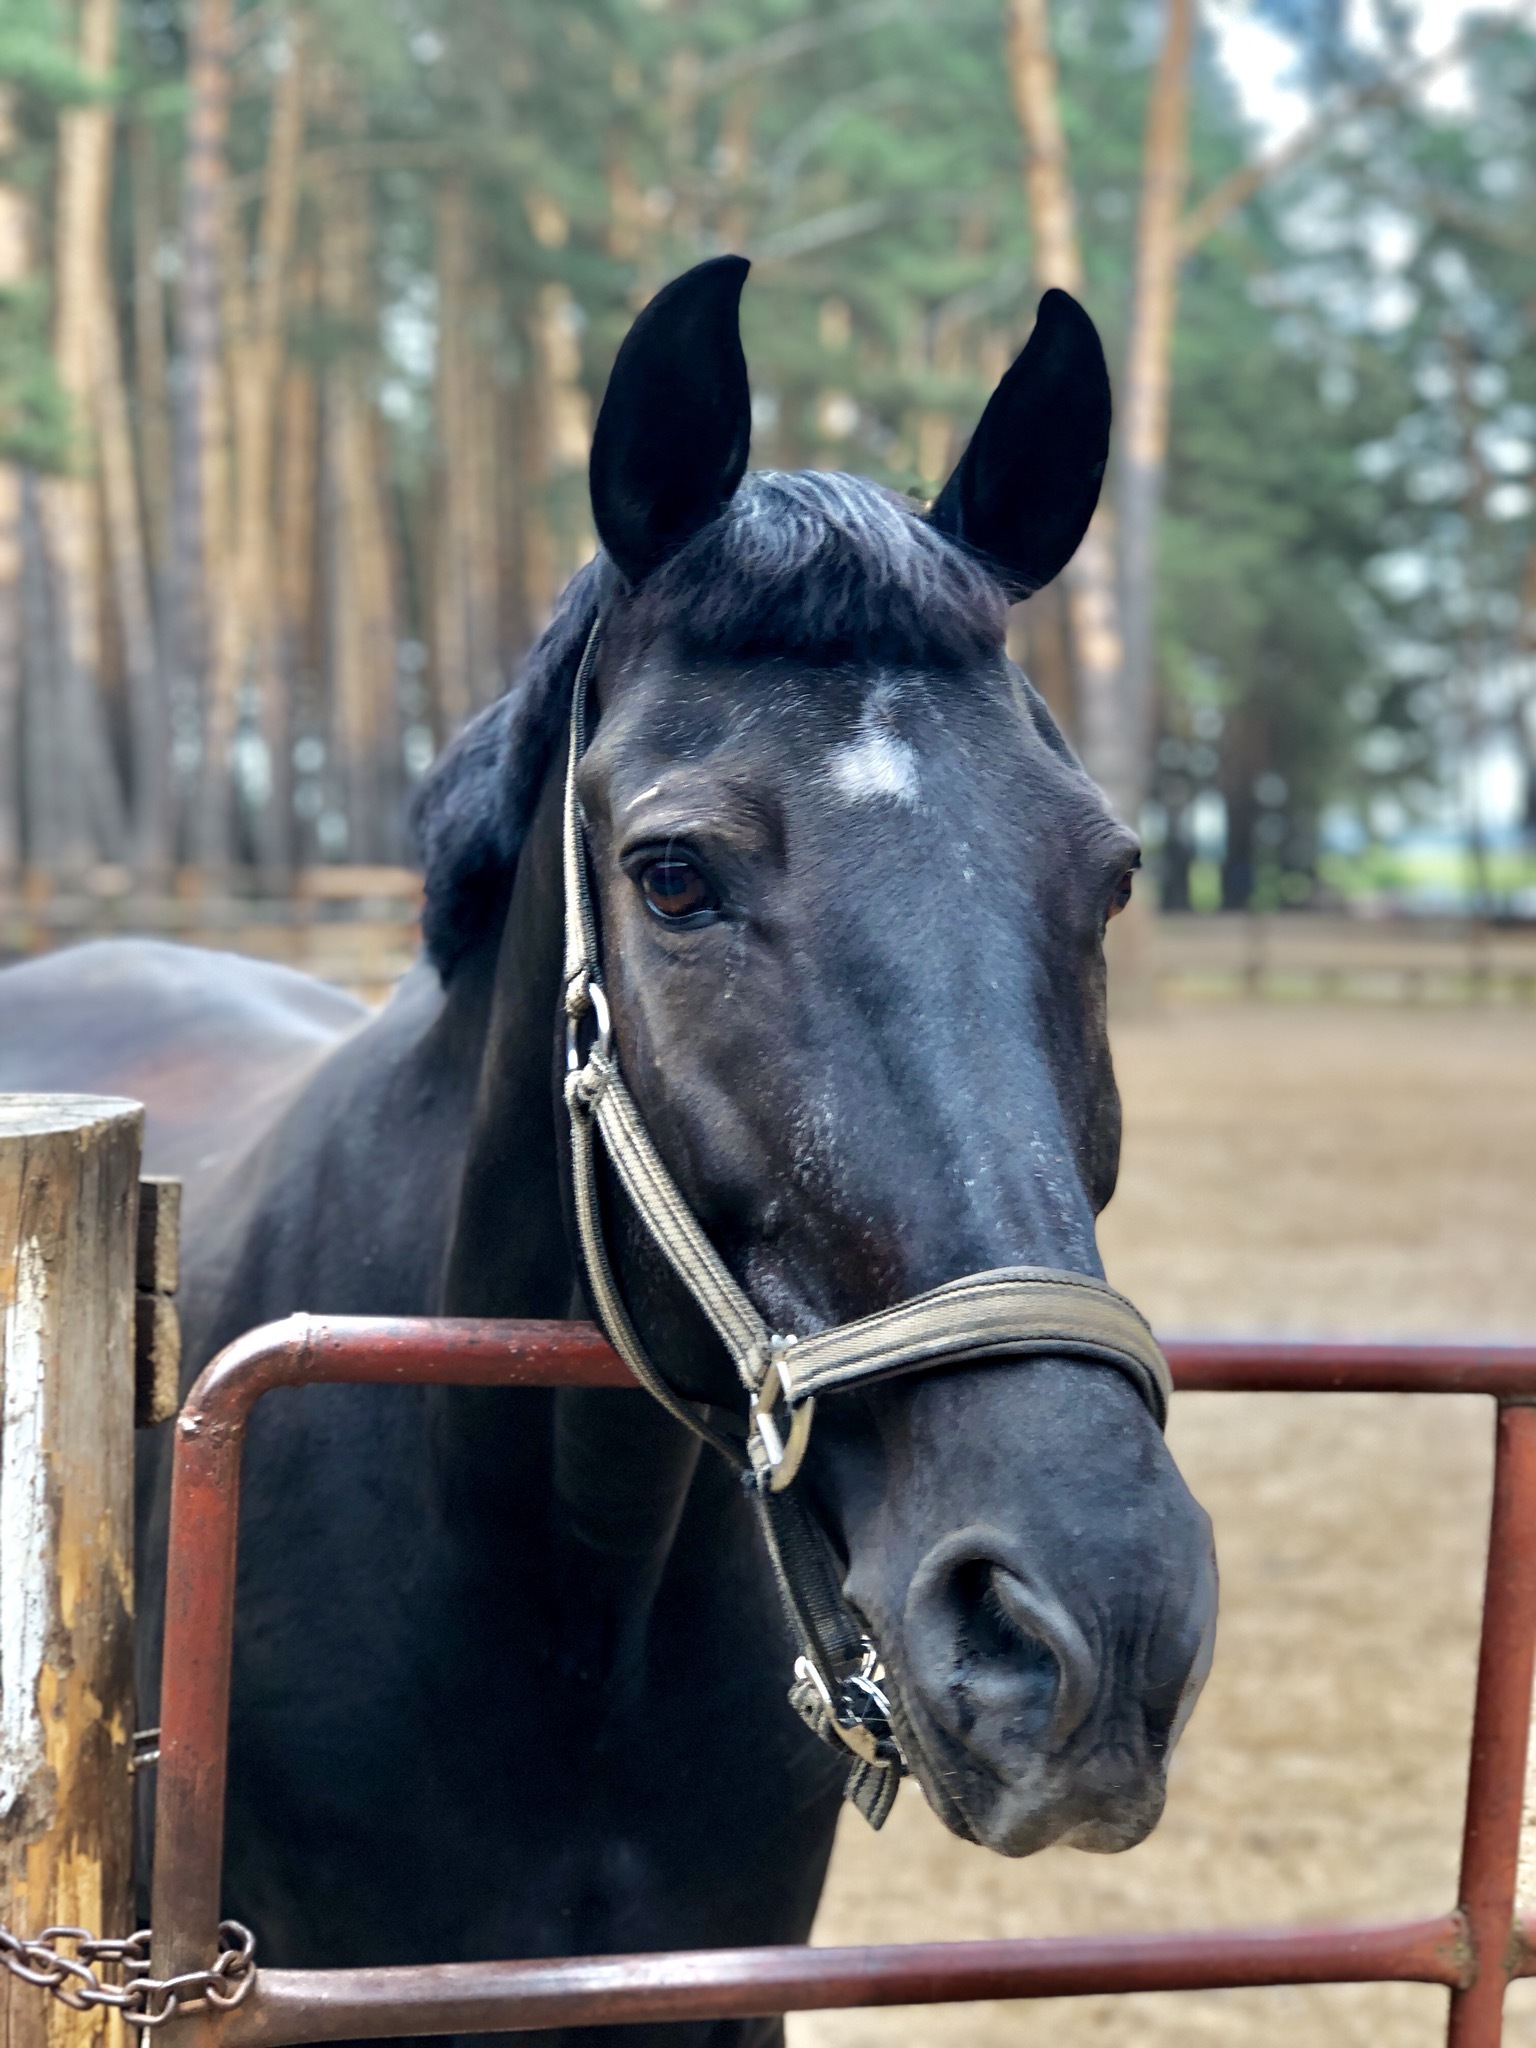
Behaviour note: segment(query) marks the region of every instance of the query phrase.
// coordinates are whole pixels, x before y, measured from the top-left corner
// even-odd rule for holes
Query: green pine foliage
[[[0,164],[0,178],[25,193],[39,217],[50,165],[58,110],[88,98],[91,88],[81,76],[70,52],[65,12],[51,0],[6,0],[0,11],[0,84],[8,89],[15,146]],[[0,292],[0,458],[47,470],[65,465],[71,454],[70,422],[52,372],[49,338],[50,302],[44,266],[37,278]]]
[[[934,490],[1031,323],[1030,242],[999,0],[330,0],[309,0],[324,87],[310,113],[305,208],[311,229],[327,162],[365,171],[373,210],[377,317],[343,328],[310,309],[294,315],[289,350],[319,366],[343,353],[365,364],[377,395],[394,487],[404,630],[427,641],[422,595],[436,501],[434,204],[445,177],[468,189],[474,226],[475,338],[503,393],[532,389],[531,324],[552,285],[567,294],[590,408],[634,309],[667,276],[719,248],[742,247],[755,261],[743,316],[756,400],[755,463],[852,467],[921,498]],[[1526,474],[1536,456],[1532,195],[1536,42],[1511,27],[1480,42],[1474,102],[1459,109],[1385,103],[1355,117],[1192,257],[1182,279],[1159,600],[1158,753],[1152,819],[1170,902],[1188,899],[1194,817],[1219,794],[1230,826],[1221,888],[1228,903],[1307,901],[1316,893],[1322,820],[1351,804],[1368,822],[1381,798],[1432,810],[1479,720],[1525,733],[1515,680],[1491,711],[1466,677],[1514,665],[1532,625],[1521,604],[1533,539]],[[1145,104],[1160,17],[1126,0],[1058,0],[1053,16],[1092,311],[1117,364],[1128,320]],[[120,104],[158,147],[171,291],[188,0],[126,0]],[[68,437],[47,383],[45,294],[0,305],[0,450],[38,464],[62,459]],[[77,86],[64,53],[62,0],[4,0],[0,77],[20,83],[27,106],[23,174],[45,199],[50,124]],[[241,7],[230,149],[236,204],[258,200],[271,81],[284,59],[287,9],[269,0]],[[1192,200],[1253,152],[1228,85],[1205,50],[1194,83]],[[518,483],[574,550],[585,532],[579,473]],[[129,208],[118,192],[113,226],[125,306],[131,283]]]

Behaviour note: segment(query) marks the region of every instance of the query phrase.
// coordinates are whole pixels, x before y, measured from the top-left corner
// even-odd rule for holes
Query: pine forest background
[[[1486,906],[1516,897],[1536,830],[1532,705],[1536,588],[1530,473],[1536,460],[1536,38],[1521,16],[1469,17],[1451,59],[1426,63],[1395,0],[1271,0],[1271,17],[1296,40],[1312,116],[1282,148],[1249,129],[1193,0],[0,0],[0,893],[37,880],[154,891],[190,870],[220,888],[278,890],[316,862],[402,862],[407,793],[445,738],[498,691],[591,545],[584,474],[593,411],[626,323],[660,282],[710,252],[738,248],[755,260],[744,311],[758,465],[851,467],[922,498],[940,484],[1050,282],[1079,290],[1104,332],[1117,382],[1117,447],[1103,512],[1069,576],[1015,613],[1018,651],[1119,806],[1144,823],[1165,906],[1310,904],[1339,887],[1328,853],[1353,837],[1358,859],[1415,817],[1457,820]],[[1491,762],[1518,782],[1513,852],[1483,813]]]

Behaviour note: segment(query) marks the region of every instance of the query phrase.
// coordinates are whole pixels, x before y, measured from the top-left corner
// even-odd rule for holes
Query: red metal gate
[[[1390,1924],[842,1948],[787,1947],[299,1972],[265,1968],[241,2006],[172,2021],[178,2037],[198,2031],[212,2048],[265,2048],[321,2040],[737,2017],[808,2009],[1307,1983],[1416,1981],[1449,1988],[1451,2048],[1490,2048],[1500,2040],[1507,1983],[1536,1971],[1536,1923],[1517,1918],[1516,1892],[1536,1631],[1536,1346],[1235,1342],[1168,1344],[1176,1384],[1188,1390],[1453,1393],[1492,1396],[1496,1411],[1493,1502],[1458,1904],[1439,1919]],[[596,1331],[582,1324],[458,1320],[297,1317],[250,1333],[223,1352],[199,1379],[177,1423],[164,1656],[153,1909],[155,1978],[206,1968],[217,1952],[239,1480],[245,1427],[255,1402],[272,1388],[328,1382],[535,1386],[632,1386],[628,1373]]]

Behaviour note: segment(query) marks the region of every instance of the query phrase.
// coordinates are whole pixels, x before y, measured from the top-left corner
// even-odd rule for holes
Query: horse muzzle
[[[895,1733],[932,1806],[953,1832],[1008,1855],[1026,1855],[1058,1841],[1101,1852],[1131,1847],[1154,1827],[1164,1803],[1167,1764],[1211,1666],[1218,1582],[1210,1521],[1188,1490],[1154,1420],[1121,1374],[1068,1359],[1049,1359],[943,1373],[869,1396],[862,1464],[851,1429],[843,1457],[832,1440],[824,1483],[844,1500],[845,1596],[863,1618],[885,1664]]]
[[[911,1768],[951,1831],[1006,1855],[1023,1856],[1058,1842],[1095,1852],[1118,1852],[1144,1840],[1163,1812],[1167,1764],[1210,1668],[1216,1609],[1216,1572],[1210,1547],[1187,1575],[1182,1601],[1169,1603],[1166,1585],[1145,1625],[1127,1628],[1123,1614],[1108,1621],[1101,1601],[1081,1619],[1035,1567],[1027,1547],[988,1526],[946,1536],[926,1554],[911,1582],[901,1633],[899,1719]]]

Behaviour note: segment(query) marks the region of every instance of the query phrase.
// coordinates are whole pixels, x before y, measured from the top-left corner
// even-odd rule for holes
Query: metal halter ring
[[[596,1024],[596,1036],[592,1050],[606,1054],[611,1040],[612,1026],[611,1013],[601,984],[584,969],[568,985],[566,995],[566,1064],[568,1073],[578,1072],[584,1063],[579,1041],[581,1023],[589,1011],[593,1016]]]
[[[796,1476],[808,1446],[815,1407],[814,1398],[803,1399],[797,1407],[790,1402],[792,1390],[784,1356],[797,1341],[794,1335],[774,1335],[770,1339],[770,1360],[752,1395],[749,1423],[748,1447],[756,1477],[773,1492],[783,1491]],[[777,1414],[781,1401],[787,1410],[787,1428],[781,1427]]]

